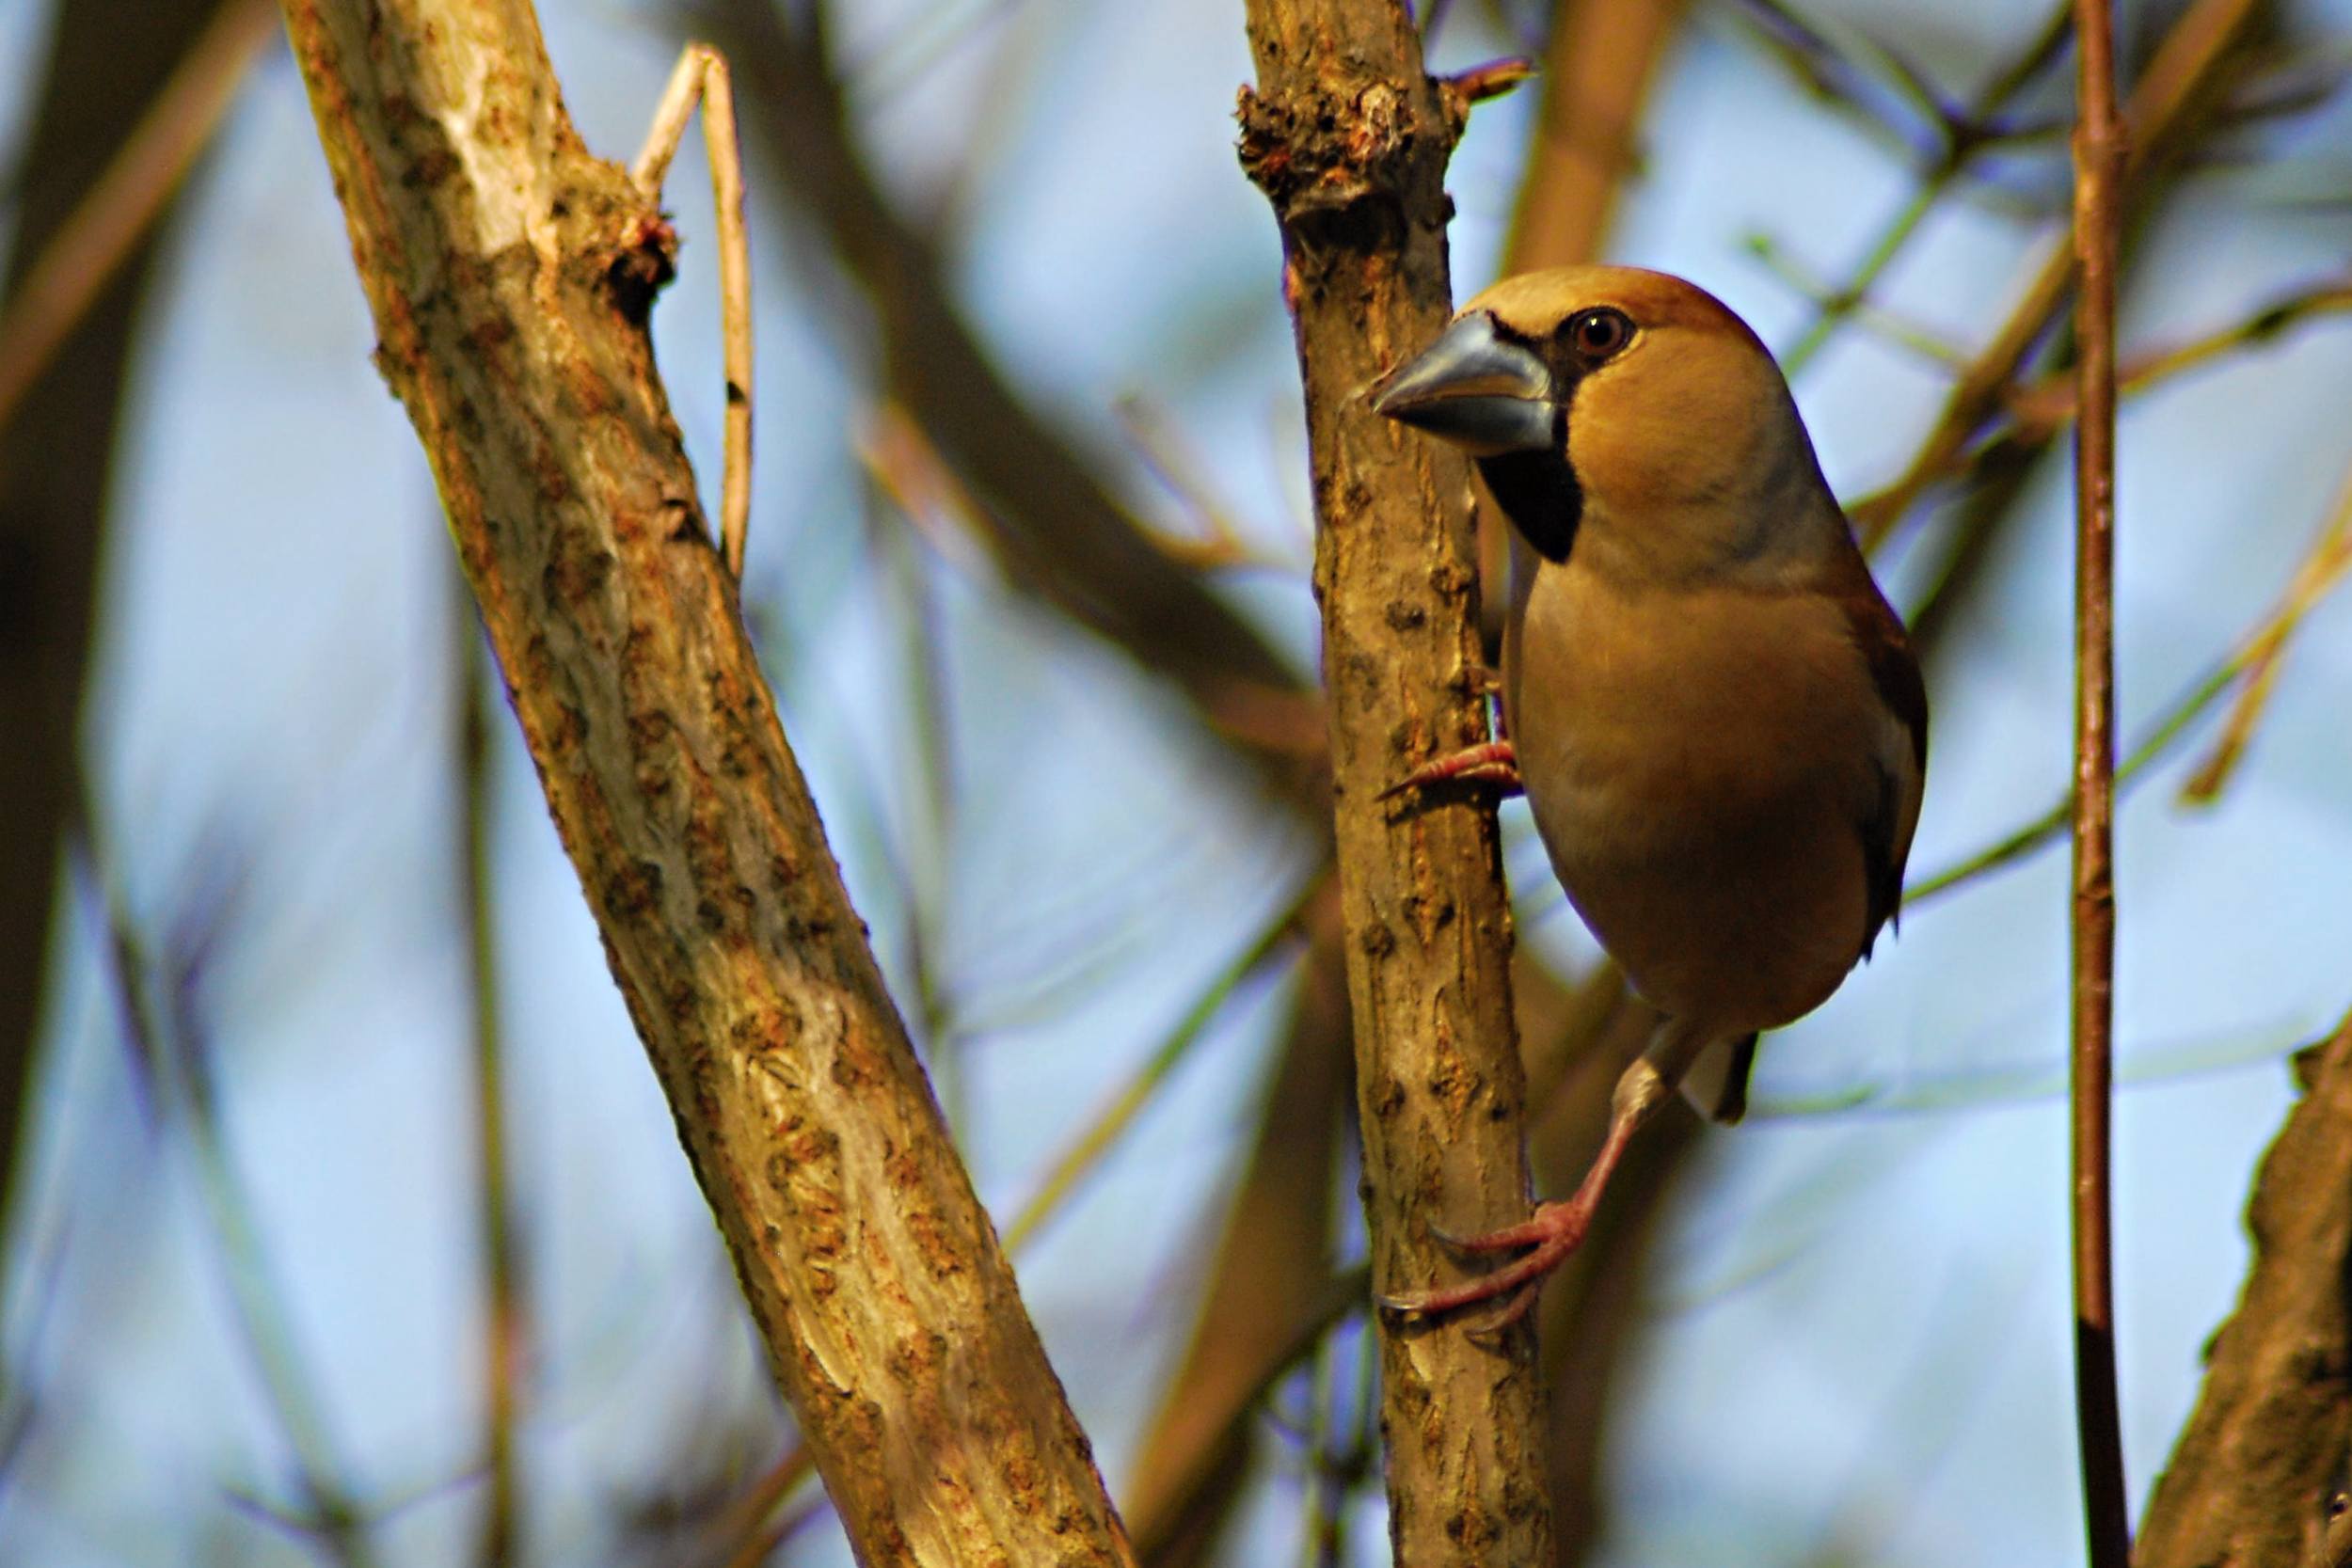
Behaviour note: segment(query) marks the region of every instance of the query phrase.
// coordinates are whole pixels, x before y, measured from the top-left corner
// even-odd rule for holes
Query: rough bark
[[[786,1394],[862,1561],[872,1564],[1128,1563],[1127,1544],[882,981],[758,672],[652,363],[645,314],[669,264],[670,232],[619,168],[587,154],[564,112],[528,0],[287,0],[286,12],[379,333],[378,363],[416,423],[548,800]]]
[[[2352,1560],[2342,1500],[2352,1466],[2352,1017],[2331,1039],[2297,1061],[2307,1087],[2261,1164],[2246,1214],[2254,1255],[2236,1311],[2213,1340],[2200,1398],[2152,1495],[2132,1560],[2137,1568],[2336,1568]]]
[[[1276,209],[1304,383],[1317,529],[1315,593],[1321,606],[1337,839],[1374,1281],[1383,1292],[1424,1287],[1454,1267],[1428,1227],[1471,1231],[1525,1215],[1524,1085],[1511,1029],[1508,922],[1491,805],[1478,800],[1381,800],[1382,790],[1422,759],[1484,737],[1468,471],[1458,456],[1375,417],[1359,394],[1375,377],[1434,336],[1450,314],[1443,171],[1467,111],[1465,95],[1425,76],[1411,20],[1391,0],[1251,0],[1247,16],[1258,83],[1241,93],[1241,160]],[[1454,1323],[1382,1323],[1383,1424],[1392,1544],[1399,1563],[1545,1563],[1552,1551],[1542,1453],[1543,1396],[1524,1325],[1489,1344]]]
[[[8,737],[0,753],[0,1182],[11,1190],[24,1114],[24,1092],[40,1034],[51,915],[64,831],[77,801],[79,724],[106,501],[138,307],[146,296],[154,245],[141,243],[59,350],[0,439],[0,726]],[[216,0],[151,0],[127,11],[96,3],[59,5],[39,99],[12,190],[16,208],[6,272],[11,293],[85,195],[219,7]]]

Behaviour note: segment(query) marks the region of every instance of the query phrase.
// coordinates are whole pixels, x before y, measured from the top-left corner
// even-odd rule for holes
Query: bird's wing
[[[1927,754],[1928,715],[1924,683],[1905,628],[1864,569],[1854,588],[1837,596],[1849,629],[1883,706],[1883,720],[1874,759],[1880,787],[1859,825],[1868,887],[1861,956],[1867,958],[1881,927],[1899,918],[1903,875],[1919,811]]]

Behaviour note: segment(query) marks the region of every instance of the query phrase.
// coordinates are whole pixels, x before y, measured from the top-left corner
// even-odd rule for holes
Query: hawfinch
[[[1566,895],[1641,997],[1664,1015],[1644,1054],[1618,1080],[1606,1143],[1573,1197],[1541,1205],[1526,1224],[1456,1243],[1469,1251],[1534,1250],[1470,1285],[1390,1301],[1422,1313],[1509,1297],[1502,1323],[1527,1310],[1537,1283],[1577,1247],[1634,1132],[1677,1085],[1718,1120],[1739,1118],[1758,1031],[1790,1023],[1825,1001],[1896,914],[1921,797],[1928,729],[1924,686],[1903,627],[1873,582],[1772,356],[1746,324],[1712,296],[1678,277],[1633,268],[1582,267],[1517,276],[1472,299],[1433,344],[1372,388],[1374,409],[1466,450],[1511,527],[1512,582],[1503,639],[1503,739],[1428,765],[1398,789],[1464,775],[1518,783]]]

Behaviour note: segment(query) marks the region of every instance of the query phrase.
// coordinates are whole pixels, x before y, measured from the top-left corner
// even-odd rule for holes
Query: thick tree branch
[[[2199,1401],[2152,1496],[2133,1559],[2135,1568],[2337,1568],[2349,1560],[2339,1502],[2352,1461],[2352,1016],[2331,1039],[2296,1061],[2306,1090],[2260,1166],[2247,1212],[2254,1257],[2236,1311],[2214,1339]]]
[[[1430,753],[1484,738],[1467,469],[1458,458],[1378,420],[1359,394],[1375,376],[1433,336],[1450,314],[1442,176],[1467,108],[1464,96],[1425,76],[1411,22],[1392,0],[1251,0],[1246,10],[1258,83],[1241,93],[1242,163],[1275,206],[1304,381],[1318,537],[1315,586],[1321,603],[1345,957],[1355,1037],[1374,1281],[1384,1291],[1422,1287],[1447,1265],[1429,1226],[1465,1230],[1524,1214],[1523,1080],[1511,1032],[1508,923],[1491,807],[1382,801],[1382,790]],[[1542,1459],[1543,1399],[1524,1328],[1489,1346],[1454,1323],[1382,1323],[1383,1422],[1394,1554],[1400,1563],[1543,1564],[1552,1551]]]
[[[378,362],[416,423],[550,806],[785,1391],[863,1562],[1124,1564],[1127,1545],[882,981],[756,667],[652,363],[645,314],[669,264],[667,229],[622,169],[588,155],[564,112],[528,0],[286,0],[288,20],[380,337]]]

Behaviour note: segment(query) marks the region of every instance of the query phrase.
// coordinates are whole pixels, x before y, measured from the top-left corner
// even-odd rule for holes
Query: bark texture
[[[2260,1166],[2247,1213],[2254,1258],[2236,1310],[2214,1339],[2199,1401],[2151,1497],[2133,1557],[2135,1568],[2334,1568],[2352,1560],[2352,1542],[2344,1541],[2342,1497],[2352,1462],[2352,1018],[2328,1041],[2299,1060],[2307,1088]]]
[[[287,0],[287,14],[380,337],[378,363],[417,425],[548,802],[786,1393],[862,1561],[869,1564],[1115,1564],[1132,1560],[1124,1538],[880,976],[756,667],[652,362],[645,315],[670,263],[671,233],[620,169],[587,153],[564,112],[528,0]]]
[[[1381,791],[1422,759],[1485,738],[1468,472],[1461,458],[1374,415],[1359,394],[1373,379],[1438,333],[1450,313],[1443,171],[1467,113],[1467,93],[1426,77],[1411,21],[1393,0],[1250,0],[1247,17],[1258,84],[1241,93],[1241,159],[1278,215],[1302,372],[1318,529],[1314,591],[1322,608],[1335,816],[1375,1287],[1386,1292],[1422,1288],[1454,1269],[1428,1227],[1469,1232],[1525,1216],[1524,1084],[1512,1033],[1508,924],[1491,803],[1459,798],[1381,800]],[[1382,1323],[1383,1428],[1394,1555],[1400,1564],[1549,1562],[1551,1541],[1541,1440],[1544,1399],[1524,1326],[1488,1344],[1454,1323]]]

